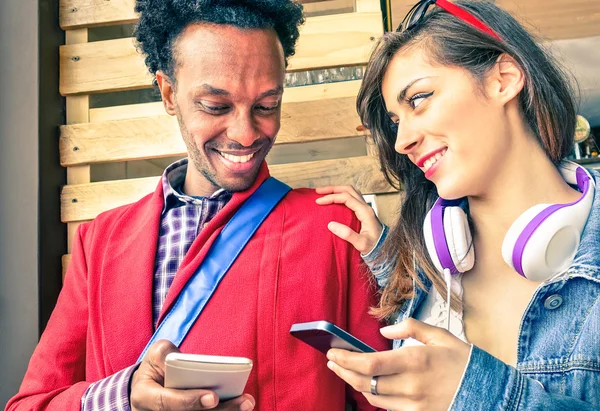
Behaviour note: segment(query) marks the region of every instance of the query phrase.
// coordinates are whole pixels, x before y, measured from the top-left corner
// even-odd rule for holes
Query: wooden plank
[[[352,184],[365,194],[390,192],[394,190],[386,182],[380,170],[378,162],[372,157],[361,157],[301,163],[276,165],[270,167],[271,174],[295,188],[302,187],[314,187],[335,184]],[[102,212],[126,204],[134,202],[138,200],[155,189],[160,177],[149,177],[149,178],[125,180],[77,185],[68,185],[63,188],[61,196],[61,218],[63,222],[83,221],[92,219]]]
[[[356,97],[362,80],[353,80],[351,81],[346,81],[285,88],[283,96],[283,104],[289,103],[327,99],[346,97]],[[105,121],[164,115],[165,111],[162,102],[147,103],[126,105],[90,109],[90,121],[92,123]]]
[[[381,13],[381,7],[380,0],[355,0],[356,4],[355,8],[357,13],[358,12],[377,12]]]
[[[390,226],[396,222],[400,209],[400,205],[401,193],[397,192],[392,193],[378,194],[373,197],[375,197],[374,201],[377,209],[378,217],[380,221],[389,226]]]
[[[68,255],[63,255],[61,259],[62,263],[62,280],[64,284],[65,275],[67,271],[71,261],[71,254],[66,254]]]
[[[59,25],[65,30],[82,27],[92,27],[104,25],[108,25],[132,23],[138,20],[138,15],[134,12],[135,0],[119,0],[115,1],[99,0],[61,0],[59,7]]]
[[[61,126],[60,148],[61,164],[67,167],[76,165],[118,161],[124,161],[185,155],[186,147],[181,137],[176,118],[168,115],[83,124]],[[360,120],[355,110],[355,97],[346,97],[336,99],[320,100],[298,103],[287,103],[282,106],[281,127],[276,141],[277,145],[342,138],[365,135],[360,126]]]
[[[600,1],[596,0],[529,0],[525,1],[519,0],[496,0],[497,4],[515,16],[532,34],[551,40],[590,37],[600,35]]]
[[[127,38],[66,46],[60,47],[60,92],[64,95],[129,90],[152,87],[152,78],[148,72],[142,56],[138,54],[131,38]],[[336,15],[309,18],[303,27],[295,55],[289,61],[288,71],[292,71],[365,64],[375,39],[382,34],[381,13],[349,13]]]
[[[89,96],[84,95],[80,96],[70,96],[66,98],[66,122],[71,125],[87,123],[89,120]],[[84,184],[90,182],[91,174],[89,165],[81,165],[74,167],[67,168],[67,184]],[[67,32],[65,38],[66,44],[85,44],[88,40],[88,29],[79,29]],[[68,223],[67,228],[68,235],[67,242],[67,249],[70,253],[72,249],[72,242],[75,233],[79,225],[78,223]]]
[[[525,1],[519,0],[496,0],[496,4],[508,11],[514,16],[534,35],[553,40],[558,39],[581,38],[600,35],[600,1],[596,0],[529,0]],[[393,29],[396,29],[408,11],[417,2],[413,0],[398,0],[392,2]]]

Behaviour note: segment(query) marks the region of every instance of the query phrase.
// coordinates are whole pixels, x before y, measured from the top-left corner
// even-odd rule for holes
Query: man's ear
[[[164,107],[167,113],[172,116],[176,114],[175,91],[174,86],[169,78],[163,71],[160,70],[156,72],[156,79],[160,92]]]
[[[502,103],[507,103],[516,97],[521,91],[525,84],[525,75],[523,70],[516,60],[512,57],[506,54],[502,54],[498,58],[495,65],[491,70],[487,78],[487,87],[488,96],[497,100]]]

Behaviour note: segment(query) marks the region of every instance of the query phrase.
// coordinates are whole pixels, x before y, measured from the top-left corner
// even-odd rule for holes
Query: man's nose
[[[226,133],[228,138],[240,144],[245,147],[251,146],[254,142],[260,138],[260,133],[251,115],[244,114],[232,119]]]

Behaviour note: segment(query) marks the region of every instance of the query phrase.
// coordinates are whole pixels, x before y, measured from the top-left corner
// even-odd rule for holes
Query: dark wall
[[[40,333],[54,304],[60,283],[60,255],[65,252],[65,228],[58,223],[59,188],[64,180],[64,172],[59,166],[57,150],[57,127],[63,117],[64,105],[57,93],[58,79],[58,45],[61,40],[61,33],[57,26],[58,0],[0,0],[0,7],[0,117],[0,350],[0,409],[16,393]]]

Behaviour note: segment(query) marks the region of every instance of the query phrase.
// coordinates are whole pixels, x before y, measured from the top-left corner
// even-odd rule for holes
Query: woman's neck
[[[474,245],[477,252],[478,262],[486,262],[493,265],[502,264],[501,247],[506,233],[515,220],[523,213],[532,206],[543,203],[568,203],[576,200],[582,195],[566,183],[557,168],[548,158],[536,141],[532,139],[518,139],[525,142],[523,146],[507,154],[503,163],[498,166],[497,172],[487,186],[486,192],[481,195],[469,197],[470,214],[474,225]]]

